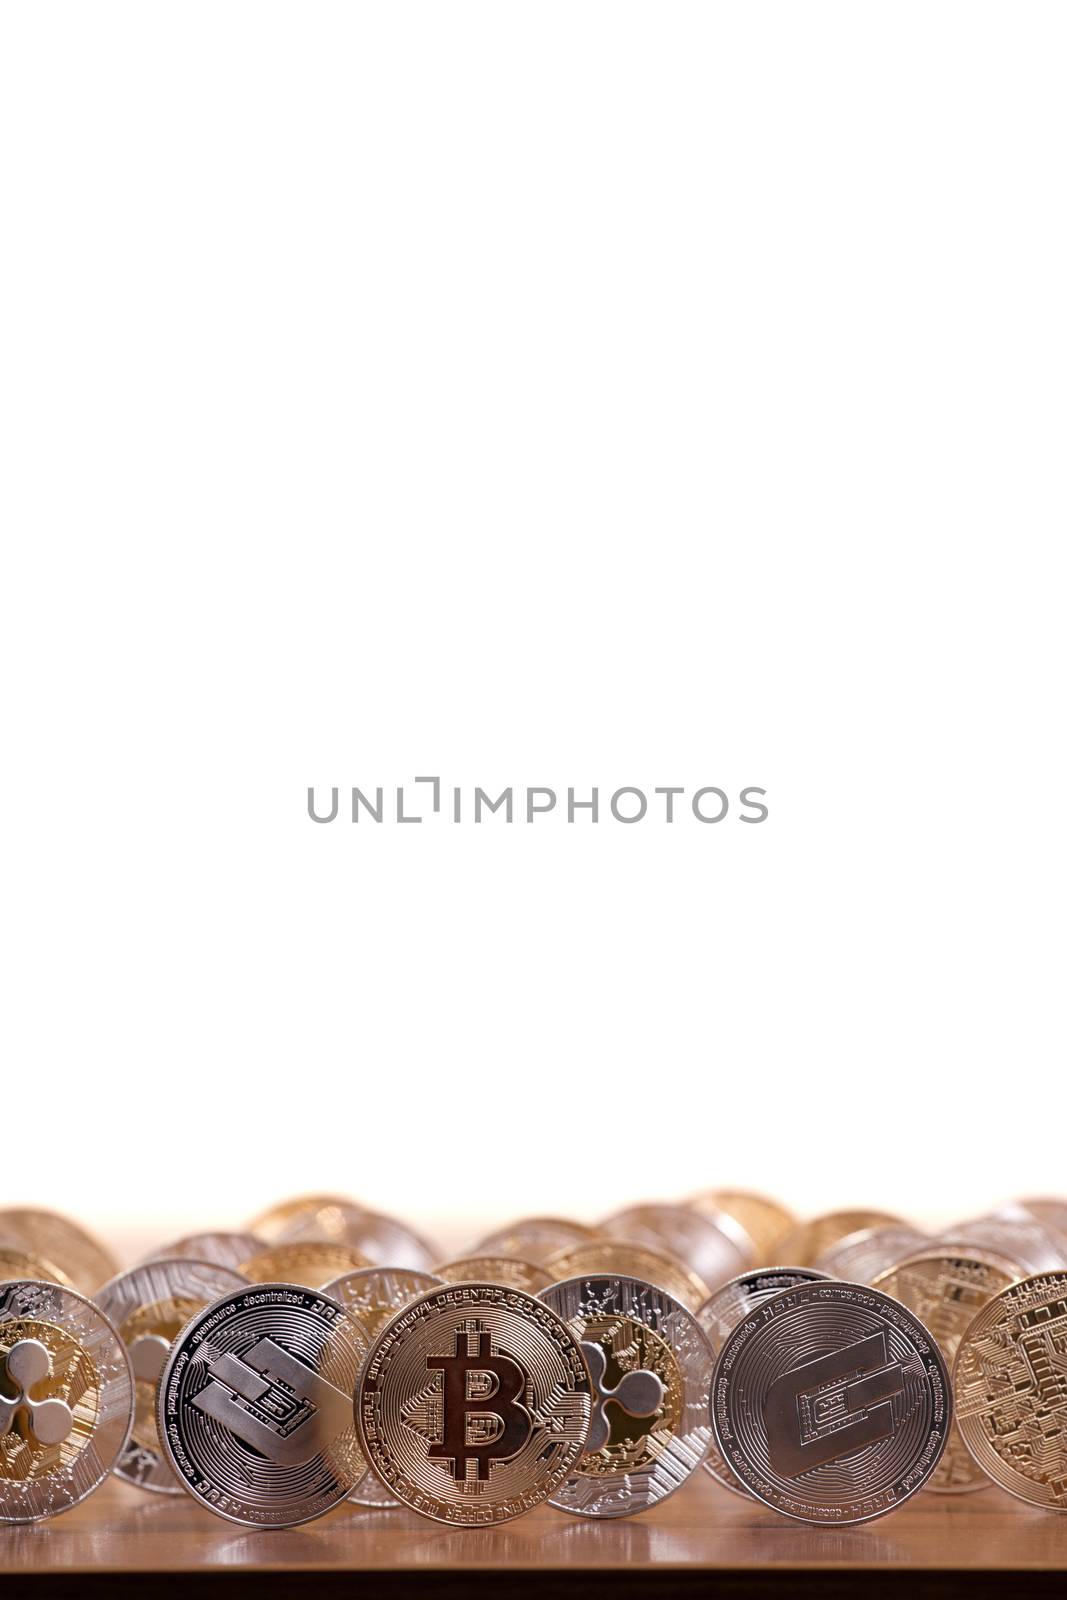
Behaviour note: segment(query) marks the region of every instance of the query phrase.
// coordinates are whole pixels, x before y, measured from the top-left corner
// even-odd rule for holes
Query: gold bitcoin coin
[[[1067,1273],[1059,1271],[1036,1275],[1008,1285],[978,1311],[960,1338],[954,1369],[955,1413],[960,1435],[977,1466],[1005,1490],[1032,1505],[1067,1511]]]
[[[778,1248],[780,1259],[794,1264],[806,1266],[812,1265],[845,1237],[869,1229],[906,1226],[901,1218],[880,1211],[857,1209],[823,1214],[796,1225],[779,1243]]]
[[[318,1240],[277,1245],[242,1264],[239,1269],[242,1277],[253,1283],[279,1282],[295,1284],[306,1288],[321,1289],[332,1280],[372,1264],[358,1250],[346,1245]]]
[[[115,1330],[98,1308],[83,1296],[62,1285],[26,1280],[0,1283],[0,1522],[34,1521],[64,1511],[93,1491],[108,1473],[125,1444],[132,1419],[133,1383],[128,1360]]]
[[[542,1264],[554,1253],[599,1237],[597,1230],[565,1218],[551,1217],[532,1217],[519,1220],[484,1237],[475,1248],[478,1254],[486,1254],[512,1256]]]
[[[711,1217],[724,1213],[733,1218],[751,1239],[755,1249],[757,1266],[781,1261],[778,1246],[796,1224],[796,1217],[780,1203],[761,1194],[731,1190],[714,1190],[698,1193],[686,1202],[689,1207]]]
[[[73,1288],[69,1279],[54,1264],[31,1252],[0,1244],[0,1281],[27,1280],[43,1280]]]
[[[498,1255],[472,1255],[447,1262],[434,1268],[436,1276],[447,1282],[479,1282],[499,1284],[519,1289],[534,1296],[554,1281],[552,1274],[541,1266],[513,1257]]]
[[[0,1240],[27,1250],[54,1264],[80,1292],[90,1295],[117,1272],[118,1266],[110,1252],[73,1220],[60,1214],[40,1209],[19,1208],[0,1211]]]
[[[581,1456],[590,1427],[592,1396],[589,1374],[577,1341],[562,1320],[538,1299],[500,1285],[457,1284],[427,1293],[400,1311],[384,1329],[366,1359],[357,1390],[356,1415],[366,1459],[395,1498],[424,1515],[445,1523],[486,1525],[507,1521],[547,1499],[573,1470]]]
[[[950,1369],[963,1333],[979,1309],[1017,1276],[1010,1264],[976,1252],[954,1254],[936,1246],[915,1254],[882,1272],[872,1284],[913,1311],[937,1342]],[[978,1468],[962,1442],[956,1422],[951,1423],[944,1453],[926,1487],[936,1492],[955,1493],[984,1489],[989,1481],[985,1473]]]
[[[664,1251],[644,1245],[620,1240],[598,1239],[555,1253],[544,1265],[555,1281],[584,1276],[611,1276],[641,1280],[664,1291],[694,1313],[709,1297],[708,1288],[696,1273]]]

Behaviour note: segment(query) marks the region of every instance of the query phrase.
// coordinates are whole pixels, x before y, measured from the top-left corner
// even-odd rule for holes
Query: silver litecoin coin
[[[785,1516],[810,1523],[840,1525],[866,1521],[894,1509],[926,1483],[943,1455],[951,1419],[951,1390],[945,1360],[928,1331],[904,1305],[877,1290],[861,1285],[827,1281],[794,1286],[757,1306],[735,1326],[719,1353],[712,1382],[712,1418],[718,1449],[728,1465],[755,1497]]]
[[[157,1429],[156,1388],[176,1335],[204,1306],[248,1284],[238,1273],[206,1261],[158,1258],[117,1275],[98,1292],[95,1300],[117,1329],[127,1350],[136,1383],[133,1432],[114,1469],[117,1476],[140,1488],[160,1493],[181,1494],[181,1488],[162,1450]]]
[[[579,1344],[593,1383],[593,1415],[585,1450],[572,1473],[549,1500],[553,1507],[588,1517],[619,1517],[646,1510],[674,1492],[701,1463],[711,1439],[708,1412],[712,1351],[693,1314],[664,1291],[634,1278],[605,1275],[575,1277],[550,1286],[538,1296],[567,1326]]]
[[[755,1269],[733,1278],[714,1292],[695,1314],[715,1356],[737,1323],[754,1308],[782,1291],[803,1283],[826,1281],[828,1275],[813,1268],[782,1266]],[[713,1436],[703,1467],[721,1486],[749,1498],[750,1492],[724,1461]]]
[[[346,1499],[367,1468],[356,1437],[353,1394],[368,1342],[358,1322],[328,1295],[296,1285],[270,1283],[247,1286],[217,1301],[197,1314],[178,1335],[160,1381],[158,1404],[159,1434],[174,1473],[192,1496],[217,1515],[247,1526],[289,1526],[315,1519]]]
[[[0,1282],[0,1523],[31,1522],[66,1511],[95,1490],[107,1476],[126,1445],[133,1417],[133,1380],[127,1355],[115,1327],[91,1301],[69,1288],[34,1280]]]
[[[349,1273],[326,1285],[323,1292],[337,1301],[357,1318],[369,1339],[373,1340],[398,1311],[420,1295],[441,1286],[443,1280],[424,1272],[401,1268],[371,1267]],[[396,1508],[399,1504],[375,1473],[368,1468],[348,1498],[356,1504],[383,1509]]]

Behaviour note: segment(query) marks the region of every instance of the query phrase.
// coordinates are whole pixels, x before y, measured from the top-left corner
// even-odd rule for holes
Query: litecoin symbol
[[[36,1339],[22,1339],[13,1344],[4,1360],[0,1377],[0,1437],[5,1437],[16,1424],[26,1437],[45,1447],[57,1446],[67,1439],[73,1429],[74,1419],[72,1409],[61,1399],[32,1399],[29,1392],[52,1376],[52,1358],[45,1345]]]
[[[475,1461],[479,1480],[489,1479],[491,1462],[513,1458],[531,1437],[533,1423],[527,1408],[517,1402],[526,1387],[526,1377],[520,1365],[508,1356],[492,1353],[490,1334],[476,1321],[469,1330],[457,1330],[453,1356],[426,1356],[426,1368],[443,1372],[443,1414],[440,1443],[431,1444],[426,1452],[431,1459],[451,1459],[453,1478],[461,1482],[467,1478],[467,1461]]]
[[[644,1369],[627,1372],[614,1388],[606,1388],[604,1382],[608,1360],[600,1345],[592,1342],[583,1342],[580,1347],[586,1361],[597,1398],[585,1450],[591,1454],[603,1449],[610,1440],[610,1424],[605,1414],[607,1403],[613,1402],[632,1418],[641,1419],[654,1416],[662,1405],[666,1391],[662,1380],[652,1371]]]
[[[890,1362],[885,1333],[879,1332],[783,1374],[768,1387],[764,1409],[769,1459],[773,1471],[790,1479],[893,1435],[892,1398],[903,1392],[903,1373],[899,1362]]]
[[[352,1399],[267,1337],[256,1342],[239,1358],[225,1351],[214,1358],[208,1368],[213,1380],[192,1398],[192,1404],[277,1465],[298,1466],[314,1458],[352,1423]]]

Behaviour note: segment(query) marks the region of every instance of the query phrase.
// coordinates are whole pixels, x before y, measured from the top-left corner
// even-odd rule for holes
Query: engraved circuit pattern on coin
[[[977,1464],[1001,1487],[1030,1504],[1060,1511],[1067,1510],[1067,1272],[1048,1272],[1009,1285],[979,1310],[960,1339],[954,1370],[957,1423],[962,1439]]]
[[[0,1241],[16,1244],[54,1264],[79,1292],[90,1295],[117,1272],[119,1266],[108,1250],[77,1223],[64,1215],[46,1210],[26,1208],[12,1208],[0,1211]]]
[[[420,1295],[440,1286],[442,1280],[433,1275],[418,1271],[380,1267],[356,1270],[327,1284],[323,1292],[344,1306],[359,1322],[370,1341],[375,1340],[382,1329],[402,1307]],[[368,1467],[348,1498],[354,1503],[379,1508],[391,1508],[400,1504]]]
[[[739,1275],[716,1290],[698,1310],[697,1319],[716,1358],[732,1329],[758,1305],[799,1284],[824,1281],[827,1275],[813,1268],[779,1266],[755,1269]],[[740,1495],[751,1498],[750,1492],[723,1459],[712,1431],[703,1467],[705,1471],[723,1486]]]
[[[599,1238],[556,1252],[544,1265],[555,1281],[584,1276],[609,1276],[628,1277],[654,1285],[662,1289],[694,1313],[708,1297],[709,1289],[696,1273],[663,1250],[632,1242],[607,1238]]]
[[[479,1282],[496,1283],[519,1289],[528,1294],[536,1295],[554,1281],[551,1273],[537,1264],[509,1256],[493,1254],[478,1254],[451,1260],[435,1267],[435,1275],[447,1282]]]
[[[381,1333],[363,1368],[356,1407],[362,1441],[369,1462],[399,1500],[430,1518],[448,1523],[485,1525],[509,1520],[548,1498],[572,1472],[588,1436],[592,1409],[590,1377],[578,1344],[563,1321],[541,1301],[499,1285],[460,1284],[434,1290],[403,1308]]]
[[[245,1262],[239,1268],[242,1277],[251,1282],[293,1282],[312,1288],[320,1288],[328,1282],[353,1271],[370,1266],[370,1261],[357,1250],[347,1245],[316,1240],[275,1245]]]
[[[178,1335],[159,1384],[159,1434],[173,1470],[195,1498],[222,1518],[249,1525],[290,1526],[318,1517],[346,1498],[366,1468],[353,1425],[352,1396],[367,1340],[357,1321],[330,1297],[297,1284],[273,1283],[243,1288],[203,1309]]]
[[[826,1281],[795,1286],[758,1306],[736,1326],[721,1349],[713,1377],[712,1417],[718,1448],[725,1461],[756,1498],[789,1517],[808,1522],[842,1524],[864,1521],[894,1509],[927,1482],[941,1457],[952,1415],[948,1375],[942,1355],[918,1319],[905,1307],[879,1291],[865,1286]]]
[[[883,1272],[872,1285],[912,1309],[937,1342],[950,1369],[961,1337],[978,1310],[1018,1276],[1011,1266],[992,1256],[953,1253],[935,1246],[916,1254]],[[961,1439],[957,1420],[952,1424],[944,1453],[927,1487],[932,1491],[957,1493],[984,1489],[990,1481],[972,1460]]]
[[[192,1317],[208,1304],[246,1285],[235,1271],[206,1262],[162,1259],[137,1266],[111,1280],[98,1292],[97,1303],[118,1331],[129,1357],[135,1381],[135,1407],[132,1434],[114,1469],[117,1476],[141,1488],[159,1493],[176,1494],[183,1492],[160,1445],[157,1421],[157,1385],[175,1338]]]
[[[127,1356],[115,1329],[101,1311],[87,1299],[69,1288],[40,1281],[0,1282],[0,1522],[31,1522],[66,1510],[97,1488],[124,1449],[132,1421],[133,1381]]]
[[[712,1352],[695,1318],[683,1305],[656,1287],[629,1277],[578,1277],[547,1288],[540,1297],[564,1320],[581,1346],[594,1386],[594,1412],[584,1456],[550,1501],[556,1508],[591,1517],[620,1517],[645,1510],[676,1490],[700,1464],[712,1438],[708,1413]]]

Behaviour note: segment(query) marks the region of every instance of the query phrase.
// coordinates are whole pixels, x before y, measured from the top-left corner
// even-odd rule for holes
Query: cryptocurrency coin
[[[358,1209],[355,1202],[345,1197],[326,1195],[309,1195],[291,1198],[274,1204],[255,1217],[248,1225],[248,1231],[270,1244],[280,1242],[291,1228],[299,1225],[305,1219],[334,1208],[342,1212],[350,1207]]]
[[[711,1438],[708,1408],[713,1353],[694,1316],[680,1303],[658,1288],[631,1278],[585,1276],[552,1285],[540,1298],[568,1324],[584,1355],[593,1385],[593,1412],[585,1452],[570,1475],[551,1497],[552,1506],[589,1517],[618,1517],[645,1510],[676,1490],[701,1463]]]
[[[33,1280],[43,1280],[71,1287],[70,1280],[52,1263],[32,1252],[16,1247],[0,1244],[0,1281]]]
[[[1005,1287],[978,1311],[960,1338],[954,1369],[957,1428],[977,1466],[1006,1491],[1033,1505],[1064,1512],[1067,1505],[1067,1272],[1038,1274]]]
[[[77,1223],[63,1215],[45,1210],[21,1208],[0,1211],[0,1240],[18,1245],[54,1264],[81,1293],[90,1294],[118,1271],[118,1265],[109,1252]]]
[[[157,1391],[159,1434],[172,1469],[189,1493],[218,1516],[247,1525],[289,1526],[311,1520],[345,1500],[366,1469],[354,1427],[352,1396],[368,1340],[357,1322],[336,1300],[296,1284],[273,1283],[244,1287],[207,1306],[188,1323],[175,1340]]]
[[[369,1340],[373,1340],[397,1311],[416,1297],[440,1285],[442,1280],[430,1274],[404,1269],[372,1267],[350,1273],[325,1285],[324,1292],[343,1306],[358,1320]],[[374,1473],[368,1467],[348,1498],[358,1504],[379,1508],[390,1508],[399,1505]]]
[[[781,1259],[805,1265],[812,1265],[835,1245],[848,1236],[869,1229],[906,1226],[901,1218],[879,1211],[858,1209],[826,1213],[797,1224],[778,1244]]]
[[[712,1418],[718,1449],[725,1462],[756,1498],[787,1516],[807,1522],[839,1525],[865,1521],[896,1508],[928,1480],[941,1458],[951,1419],[951,1397],[945,1360],[925,1328],[908,1309],[877,1289],[829,1280],[794,1286],[757,1306],[735,1326],[719,1352],[712,1383]]]
[[[572,1472],[586,1443],[592,1411],[591,1380],[578,1344],[563,1321],[538,1299],[499,1285],[460,1284],[432,1290],[402,1309],[380,1334],[363,1367],[355,1406],[367,1460],[397,1499],[426,1516],[447,1523],[485,1525],[509,1520],[551,1496]]]
[[[160,1446],[156,1412],[157,1384],[176,1336],[190,1319],[208,1303],[247,1285],[237,1272],[206,1262],[162,1259],[137,1266],[116,1276],[97,1293],[96,1302],[118,1331],[129,1356],[135,1382],[134,1422],[131,1436],[114,1467],[117,1476],[141,1488],[157,1492],[178,1494],[182,1491]]]
[[[1045,1227],[1061,1237],[1067,1237],[1067,1199],[1047,1197],[1037,1197],[1019,1201],[1018,1205],[1025,1211],[1036,1217]]]
[[[251,1233],[222,1231],[188,1235],[162,1248],[153,1251],[145,1258],[148,1262],[163,1259],[185,1259],[211,1263],[237,1271],[242,1265],[265,1251],[267,1246],[264,1240]]]
[[[752,1270],[740,1275],[718,1288],[698,1310],[697,1319],[715,1357],[736,1324],[757,1306],[797,1284],[825,1281],[826,1275],[812,1268],[780,1266]],[[750,1492],[724,1461],[712,1432],[703,1467],[722,1486],[749,1498]]]
[[[534,1296],[554,1282],[554,1276],[542,1266],[510,1256],[477,1254],[456,1259],[437,1266],[434,1273],[442,1280],[454,1283],[463,1281],[494,1283],[516,1288]]]
[[[750,1238],[755,1249],[757,1264],[767,1264],[779,1259],[777,1246],[796,1223],[795,1215],[778,1202],[763,1195],[746,1191],[726,1190],[703,1191],[685,1202],[689,1208],[711,1216],[713,1221],[721,1212],[731,1216]]]
[[[825,1275],[846,1281],[870,1284],[883,1272],[898,1262],[922,1249],[929,1241],[928,1236],[906,1224],[863,1229],[845,1236],[816,1260],[815,1267]]]
[[[565,1218],[549,1217],[532,1217],[519,1220],[484,1237],[475,1247],[478,1254],[506,1255],[528,1260],[536,1264],[544,1264],[549,1257],[563,1250],[597,1238],[597,1230]]]
[[[125,1447],[133,1417],[133,1377],[119,1335],[103,1313],[84,1296],[61,1285],[37,1281],[0,1282],[0,1522],[26,1522],[58,1514],[79,1502],[103,1481]]]
[[[1020,1205],[1008,1205],[997,1212],[954,1225],[945,1231],[938,1242],[950,1247],[973,1246],[1006,1258],[1017,1265],[1019,1277],[1059,1271],[1067,1267],[1067,1241]]]
[[[708,1297],[709,1289],[696,1273],[661,1249],[627,1241],[601,1238],[562,1250],[549,1258],[544,1265],[555,1282],[584,1275],[629,1277],[651,1284],[663,1290],[694,1313]]]
[[[1009,1263],[976,1253],[953,1255],[940,1247],[928,1248],[889,1268],[874,1280],[873,1286],[897,1299],[914,1312],[938,1344],[950,1369],[961,1337],[975,1314],[985,1303],[1018,1276]],[[928,1484],[930,1490],[944,1493],[973,1491],[988,1487],[988,1477],[977,1467],[961,1441],[957,1419],[950,1428],[945,1451]]]
[[[663,1249],[690,1267],[706,1285],[714,1287],[750,1267],[755,1260],[755,1248],[741,1226],[723,1212],[713,1217],[681,1206],[646,1204],[615,1213],[600,1224],[602,1232],[610,1237]]]
[[[327,1202],[320,1197],[317,1202],[304,1202],[300,1209],[292,1211],[287,1220],[279,1220],[274,1230],[273,1243],[323,1241],[353,1247],[371,1264],[426,1271],[431,1269],[436,1252],[405,1224],[394,1218],[367,1210],[354,1204],[335,1200]]]
[[[251,1282],[297,1282],[309,1288],[319,1288],[334,1279],[372,1264],[358,1250],[346,1245],[316,1240],[275,1245],[242,1264],[239,1269],[242,1277]]]

